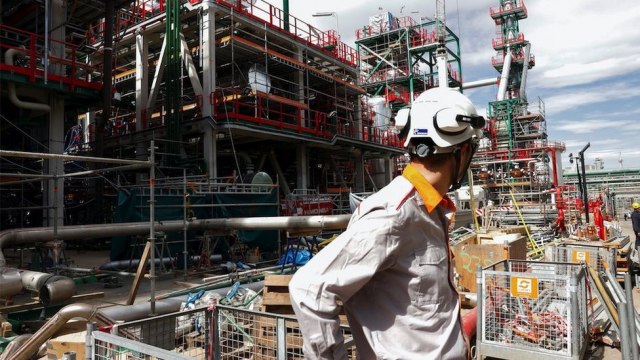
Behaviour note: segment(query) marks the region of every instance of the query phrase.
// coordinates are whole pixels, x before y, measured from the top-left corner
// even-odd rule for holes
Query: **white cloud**
[[[575,108],[594,105],[600,103],[610,102],[614,100],[630,100],[630,98],[635,98],[640,97],[640,85],[633,86],[627,83],[617,83],[604,86],[598,86],[591,88],[583,88],[565,89],[554,94],[544,99],[546,106],[547,113],[557,113]]]
[[[610,129],[623,128],[630,123],[626,121],[597,120],[576,120],[574,121],[565,121],[555,124],[554,128],[561,131],[565,131],[574,133],[579,134],[584,134],[597,132],[606,129]]]
[[[550,135],[563,137],[569,151],[579,151],[589,140],[592,145],[586,155],[591,161],[596,155],[605,160],[605,168],[617,167],[617,160],[621,153],[625,164],[640,167],[640,150],[630,150],[634,135],[640,131],[640,70],[640,31],[637,0],[618,0],[614,2],[597,0],[564,1],[548,0],[524,0],[528,10],[528,18],[519,22],[520,30],[531,43],[536,65],[528,72],[527,91],[530,100],[541,95],[546,107],[547,129]],[[460,35],[463,74],[464,82],[500,76],[491,65],[491,58],[495,53],[491,46],[491,40],[498,37],[494,21],[490,18],[489,9],[499,7],[499,0],[459,0],[447,2],[447,25]],[[355,30],[367,24],[369,16],[377,13],[380,5],[397,16],[419,17],[412,11],[419,11],[421,16],[434,16],[435,2],[408,0],[400,2],[385,0],[374,3],[364,0],[325,0],[320,3],[308,2],[295,2],[290,5],[292,14],[304,21],[326,30],[335,26],[335,18],[313,18],[311,14],[322,11],[337,11],[343,41],[354,47]],[[485,114],[487,103],[495,100],[497,85],[466,92],[472,99],[480,114]]]

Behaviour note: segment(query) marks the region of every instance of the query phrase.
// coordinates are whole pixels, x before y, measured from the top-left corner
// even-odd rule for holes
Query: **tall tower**
[[[530,44],[520,30],[520,22],[529,16],[523,0],[500,0],[500,6],[490,9],[490,15],[495,22],[497,37],[492,40],[492,47],[498,52],[492,59],[492,65],[500,74],[499,86],[496,100],[488,104],[488,124],[483,141],[473,165],[476,182],[483,185],[488,189],[489,197],[495,202],[506,206],[513,205],[514,200],[531,208],[532,213],[543,214],[542,218],[535,218],[543,224],[548,223],[555,215],[555,208],[547,206],[556,200],[551,189],[558,187],[559,177],[557,173],[559,154],[565,149],[563,144],[548,143],[547,136],[544,104],[539,98],[532,102],[528,100],[525,92],[527,73],[535,64],[534,56],[530,52]],[[549,217],[545,216],[547,209],[552,209]]]

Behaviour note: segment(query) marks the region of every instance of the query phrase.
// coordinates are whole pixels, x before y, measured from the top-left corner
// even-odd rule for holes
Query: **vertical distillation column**
[[[215,70],[216,65],[215,56],[215,12],[212,0],[207,0],[202,2],[201,15],[202,13],[201,31],[201,67],[203,71],[203,79],[202,114],[204,118],[213,119],[212,105],[210,100],[215,90],[216,83]],[[204,155],[209,179],[213,179],[217,177],[217,155],[216,132],[211,122],[204,128]]]
[[[529,66],[523,54],[529,50],[528,44],[520,34],[519,25],[519,20],[528,17],[522,1],[515,3],[511,0],[500,0],[500,7],[491,11],[491,15],[498,27],[499,25],[501,38],[494,40],[494,49],[503,56],[496,57],[504,59],[502,63],[494,63],[496,70],[501,72],[500,84],[496,101],[489,104],[489,115],[495,123],[498,141],[495,145],[499,147],[502,143],[499,139],[508,141],[509,158],[511,159],[513,151],[520,146],[514,137],[514,118],[521,114],[526,101],[520,97],[524,68]]]

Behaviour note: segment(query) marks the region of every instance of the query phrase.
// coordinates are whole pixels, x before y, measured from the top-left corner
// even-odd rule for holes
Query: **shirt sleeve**
[[[340,326],[338,300],[346,302],[371,279],[373,275],[390,261],[389,234],[392,223],[391,219],[383,219],[389,215],[371,213],[358,220],[343,233],[296,272],[289,285],[291,301],[299,322],[304,341],[303,350],[306,359],[346,359],[347,355]]]

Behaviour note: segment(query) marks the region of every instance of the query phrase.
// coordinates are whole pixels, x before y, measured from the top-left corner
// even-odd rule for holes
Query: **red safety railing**
[[[493,8],[490,8],[490,14],[492,18],[495,18],[504,15],[513,13],[518,14],[520,18],[527,17],[528,12],[523,0],[520,0],[513,3],[513,1],[509,7],[501,6]]]
[[[129,28],[135,25],[156,17],[165,13],[166,7],[166,0],[136,0],[131,2],[129,7],[120,8],[116,12],[114,26],[115,34],[121,34]],[[103,17],[94,23],[86,30],[85,35],[88,45],[94,45],[103,41],[105,22]]]
[[[357,66],[358,55],[356,50],[340,41],[339,36],[332,30],[326,31],[322,31],[296,17],[289,14],[287,22],[285,19],[285,14],[283,10],[275,6],[264,1],[256,1],[255,3],[247,1],[236,1],[216,0],[217,4],[232,8],[236,12],[264,23],[269,27],[280,31],[298,40],[330,53],[343,62],[352,66]],[[192,1],[196,3],[199,1]]]
[[[331,139],[335,136],[341,136],[357,140],[358,134],[355,125],[349,118],[338,115],[329,117],[326,111],[308,109],[306,104],[302,103],[296,104],[286,99],[279,101],[269,94],[258,92],[248,95],[237,93],[230,94],[219,91],[213,94],[210,99],[213,109],[213,113],[218,122],[227,122],[243,121],[267,129],[294,133],[327,139]],[[364,141],[377,143],[389,146],[400,147],[396,133],[385,127],[374,127],[365,123],[360,129]]]
[[[492,45],[494,49],[502,48],[503,47],[507,45],[517,44],[520,43],[524,43],[525,41],[524,34],[520,33],[514,38],[506,41],[505,41],[504,37],[497,38],[492,40]]]
[[[504,61],[504,54],[500,54],[497,56],[492,57],[492,66],[497,67],[499,67],[503,65]],[[524,62],[524,51],[520,51],[514,54],[513,53],[512,60],[513,62],[522,63]],[[529,56],[529,65],[534,67],[535,63],[535,57],[532,53]]]
[[[437,33],[435,30],[431,30],[426,28],[423,28],[415,30],[417,36],[411,36],[411,46],[414,47],[422,45],[426,45],[433,44],[437,43]]]
[[[419,25],[412,17],[408,16],[404,16],[400,17],[394,17],[385,22],[380,22],[380,24],[374,25],[369,24],[364,26],[360,29],[356,30],[356,39],[364,38],[385,33],[389,31],[401,28],[407,29],[415,27]]]
[[[264,23],[270,28],[281,31],[294,38],[331,54],[342,62],[352,66],[357,66],[358,60],[358,55],[356,50],[342,42],[334,30],[322,31],[303,21],[289,14],[288,24],[283,10],[266,2],[236,1],[216,0],[217,4],[233,9],[235,13],[238,13]],[[130,7],[118,10],[116,15],[115,34],[123,34],[128,28],[164,14],[166,0],[138,0],[133,2]],[[100,19],[86,31],[87,44],[93,45],[102,42],[105,24],[104,19]],[[200,4],[202,0],[182,0],[183,4],[188,2],[194,5]]]
[[[44,80],[46,75],[46,81],[58,83],[64,85],[67,90],[74,91],[79,87],[96,90],[102,89],[101,76],[101,65],[89,65],[87,61],[91,58],[87,52],[82,51],[74,44],[51,39],[48,40],[49,52],[47,59],[48,66],[46,73],[44,65],[45,37],[40,35],[0,24],[0,54],[12,49],[16,52],[11,64],[0,62],[0,71],[24,75],[32,82],[38,79]]]

